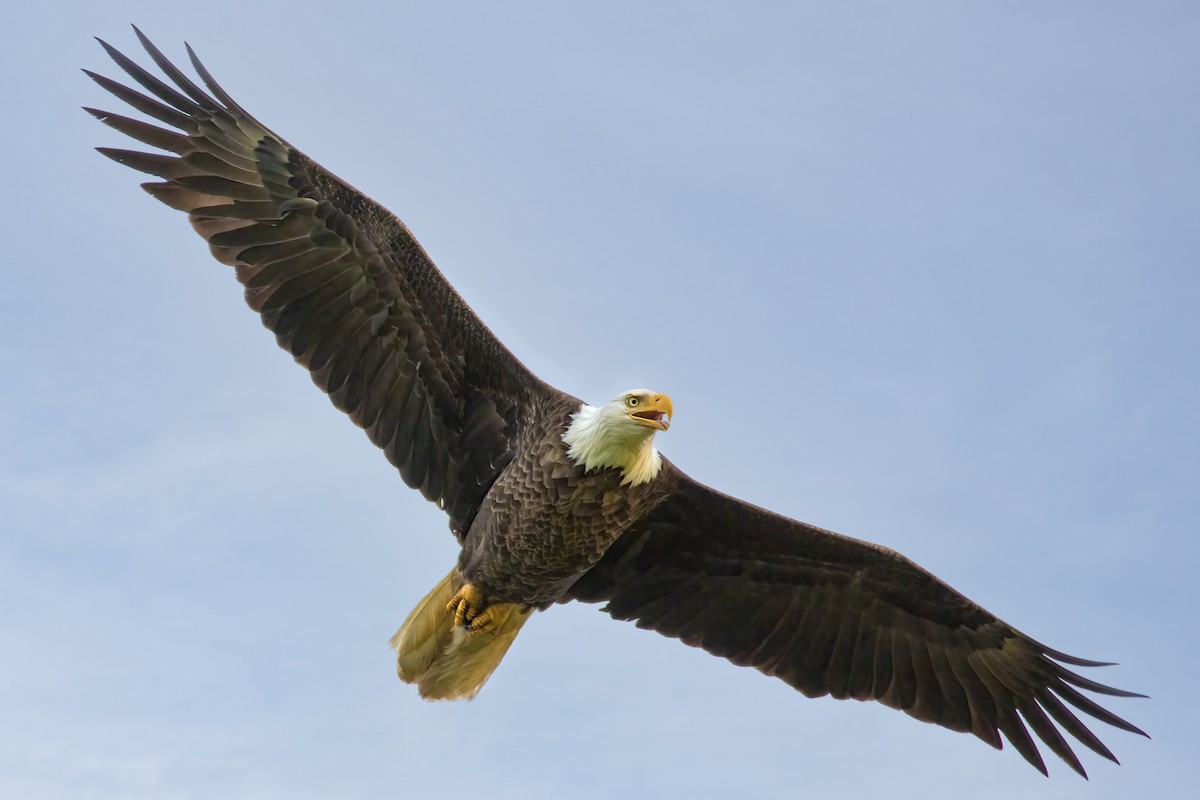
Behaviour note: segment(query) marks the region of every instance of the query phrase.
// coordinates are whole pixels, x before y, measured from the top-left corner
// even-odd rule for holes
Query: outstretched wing
[[[806,695],[879,701],[921,720],[975,735],[999,749],[1001,732],[1026,759],[1045,775],[1045,766],[1026,725],[1078,773],[1087,775],[1061,732],[1067,732],[1106,759],[1117,759],[1062,701],[1102,721],[1131,732],[1146,734],[1079,693],[1078,688],[1113,696],[1139,696],[1098,684],[1062,666],[1104,666],[1052,650],[1020,633],[896,551],[800,523],[714,491],[672,469],[676,492],[645,519],[620,537],[598,564],[572,587],[569,598],[589,602],[607,601],[607,613],[782,679]]]
[[[111,127],[166,154],[97,148],[113,160],[162,179],[142,186],[161,202],[184,212],[219,261],[234,266],[248,302],[284,349],[311,372],[314,382],[382,448],[405,482],[448,511],[456,535],[466,531],[485,492],[511,457],[524,419],[547,401],[563,395],[537,379],[495,337],[453,289],[402,222],[266,128],[227,95],[188,48],[192,64],[208,90],[202,89],[172,64],[135,28],[141,43],[173,86],[151,74],[102,41],[107,53],[152,97],[91,72],[86,73],[120,100],[168,128],[94,109],[86,109]]]

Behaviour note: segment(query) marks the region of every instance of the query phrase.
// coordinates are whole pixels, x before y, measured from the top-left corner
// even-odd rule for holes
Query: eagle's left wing
[[[568,396],[539,380],[493,334],[452,287],[405,225],[385,208],[351,187],[255,119],[217,84],[189,48],[191,60],[205,87],[195,84],[138,31],[137,36],[166,79],[160,79],[102,41],[109,55],[147,94],[88,71],[95,82],[129,106],[166,127],[96,109],[87,109],[114,129],[163,153],[99,147],[110,158],[158,178],[142,187],[169,206],[186,213],[217,259],[235,267],[249,305],[340,410],[361,426],[408,483],[446,511],[456,534],[463,537],[496,475],[511,460],[524,426],[545,407],[558,405]],[[317,98],[313,107],[332,104],[334,98]],[[295,79],[285,68],[280,79]]]

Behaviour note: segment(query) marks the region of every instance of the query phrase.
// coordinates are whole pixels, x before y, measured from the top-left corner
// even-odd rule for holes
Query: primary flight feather
[[[879,701],[923,721],[974,734],[999,749],[1002,735],[1038,770],[1047,772],[1031,732],[1078,773],[1087,776],[1064,732],[1107,759],[1117,760],[1070,707],[1123,730],[1145,734],[1078,690],[1123,697],[1137,696],[1097,683],[1067,668],[1104,666],[1050,649],[1006,624],[903,556],[887,548],[800,523],[720,493],[689,478],[656,450],[655,435],[668,428],[674,405],[666,394],[636,388],[594,407],[541,381],[504,347],[459,296],[401,221],[266,128],[234,101],[187,48],[203,88],[172,64],[135,28],[138,37],[166,82],[101,41],[106,51],[143,91],[88,71],[99,85],[157,124],[87,108],[107,125],[163,153],[99,147],[103,155],[160,179],[142,186],[157,199],[186,214],[218,260],[234,267],[249,305],[320,387],[382,449],[403,480],[445,511],[462,550],[456,566],[413,611],[393,639],[400,675],[428,699],[473,698],[533,612],[566,601],[605,602],[607,613],[780,678],[806,695]]]

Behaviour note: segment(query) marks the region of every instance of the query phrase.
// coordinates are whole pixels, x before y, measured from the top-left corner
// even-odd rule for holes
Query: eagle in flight
[[[462,551],[455,566],[415,608],[393,639],[400,677],[429,699],[470,699],[480,690],[532,613],[566,601],[603,602],[609,614],[778,678],[806,695],[875,701],[1001,748],[1001,733],[1038,771],[1047,772],[1031,731],[1078,773],[1087,777],[1064,732],[1112,762],[1114,755],[1068,706],[1125,731],[1146,735],[1080,691],[1120,697],[1140,696],[1100,684],[1068,668],[1104,666],[1049,648],[1012,627],[895,551],[790,519],[718,492],[688,477],[655,449],[655,437],[670,426],[672,399],[656,390],[632,389],[592,406],[538,379],[500,342],[461,298],[401,221],[263,125],[224,92],[188,47],[201,88],[134,28],[165,81],[102,41],[103,48],[142,91],[87,71],[102,88],[158,124],[89,108],[106,125],[160,152],[98,148],[107,157],[157,178],[141,186],[154,197],[185,214],[218,261],[233,267],[249,305],[314,381],[383,451],[404,482],[444,510]]]

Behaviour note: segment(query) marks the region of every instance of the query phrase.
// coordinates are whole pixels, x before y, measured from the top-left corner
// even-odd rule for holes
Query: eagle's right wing
[[[975,735],[994,747],[1001,747],[1000,732],[1040,772],[1047,771],[1026,724],[1075,771],[1087,775],[1061,731],[1065,731],[1105,758],[1117,759],[1063,702],[1127,732],[1146,734],[1080,693],[1076,687],[1118,697],[1139,696],[1094,682],[1062,666],[1104,666],[1050,649],[1016,630],[905,557],[889,549],[801,523],[722,494],[670,468],[675,489],[668,499],[616,541],[602,559],[571,588],[568,599],[605,603],[607,613],[781,679],[806,695],[878,701],[924,721]]]

